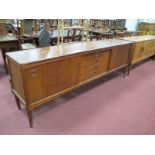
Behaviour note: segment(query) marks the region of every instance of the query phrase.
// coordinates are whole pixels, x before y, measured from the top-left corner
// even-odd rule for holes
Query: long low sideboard
[[[7,55],[9,74],[11,83],[12,91],[15,97],[18,108],[21,109],[20,103],[24,104],[26,108],[29,120],[30,127],[34,126],[33,125],[32,116],[32,110],[37,107],[45,103],[80,86],[89,82],[105,75],[113,71],[123,68],[125,75],[127,72],[131,54],[130,50],[132,43],[131,41],[113,39],[111,40],[101,41],[83,42],[71,43],[48,47],[46,48],[40,48],[23,51],[12,52],[5,55]]]

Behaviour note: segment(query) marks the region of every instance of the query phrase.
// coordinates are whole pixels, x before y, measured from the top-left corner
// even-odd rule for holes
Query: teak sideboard
[[[44,48],[39,48],[30,50],[22,51],[7,53],[8,65],[9,72],[12,89],[12,91],[15,96],[16,102],[19,109],[21,109],[20,102],[24,104],[26,108],[29,120],[30,127],[32,127],[33,122],[32,119],[32,110],[37,107],[53,99],[82,85],[107,74],[118,69],[123,68],[125,75],[128,68],[130,57],[130,49],[132,42],[128,41],[113,39],[114,40],[100,41],[86,42],[82,42],[66,44]]]
[[[141,61],[150,57],[155,56],[155,35],[141,35],[143,36],[138,36],[128,37],[122,38],[123,40],[132,41],[133,43],[132,47],[131,48],[131,57],[129,71],[130,73],[130,70],[133,64],[135,64]]]

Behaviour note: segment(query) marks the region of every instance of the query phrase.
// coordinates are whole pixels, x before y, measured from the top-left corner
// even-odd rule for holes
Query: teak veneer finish
[[[115,40],[101,41],[87,42],[83,42],[67,44],[45,48],[31,49],[31,50],[8,53],[7,52],[7,56],[9,68],[9,73],[11,77],[12,92],[14,93],[17,103],[18,108],[20,109],[20,105],[19,100],[25,104],[27,110],[30,126],[32,128],[32,110],[40,105],[45,103],[53,99],[82,85],[98,78],[113,71],[124,67],[125,73],[128,67],[130,55],[130,51],[131,41]]]
[[[155,36],[153,35],[142,35],[144,36],[140,36],[126,37],[121,39],[131,41],[133,42],[132,48],[131,46],[132,51],[131,49],[132,55],[131,53],[130,67],[128,68],[131,68],[132,65],[139,62],[144,60],[150,57],[155,56]],[[128,70],[130,71],[130,69]]]

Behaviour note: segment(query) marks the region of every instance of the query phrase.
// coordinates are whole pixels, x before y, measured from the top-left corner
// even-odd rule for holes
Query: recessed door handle
[[[38,69],[34,68],[29,71],[32,73],[33,73],[37,71],[37,70]]]
[[[36,73],[32,73],[31,76],[34,77],[36,76]]]

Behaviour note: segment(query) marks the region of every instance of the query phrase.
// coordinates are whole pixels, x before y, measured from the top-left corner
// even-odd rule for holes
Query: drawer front
[[[88,54],[81,56],[80,65],[80,72],[79,77],[80,75],[79,80],[80,82],[88,79],[93,77],[94,75],[95,77],[96,69],[96,52],[93,53],[89,54]]]
[[[108,71],[109,69],[110,56],[111,50],[106,50],[108,51],[98,52],[97,53],[97,60],[96,58],[97,62],[97,69],[96,67],[97,70],[97,74],[99,74],[97,75],[102,74]]]
[[[25,78],[24,78],[25,80],[24,85],[25,83],[26,91],[25,89],[26,93],[27,103],[30,104],[37,101],[42,99],[46,97],[47,97],[47,74],[46,65],[41,65],[43,66],[38,66],[31,68],[27,68],[25,72]]]

